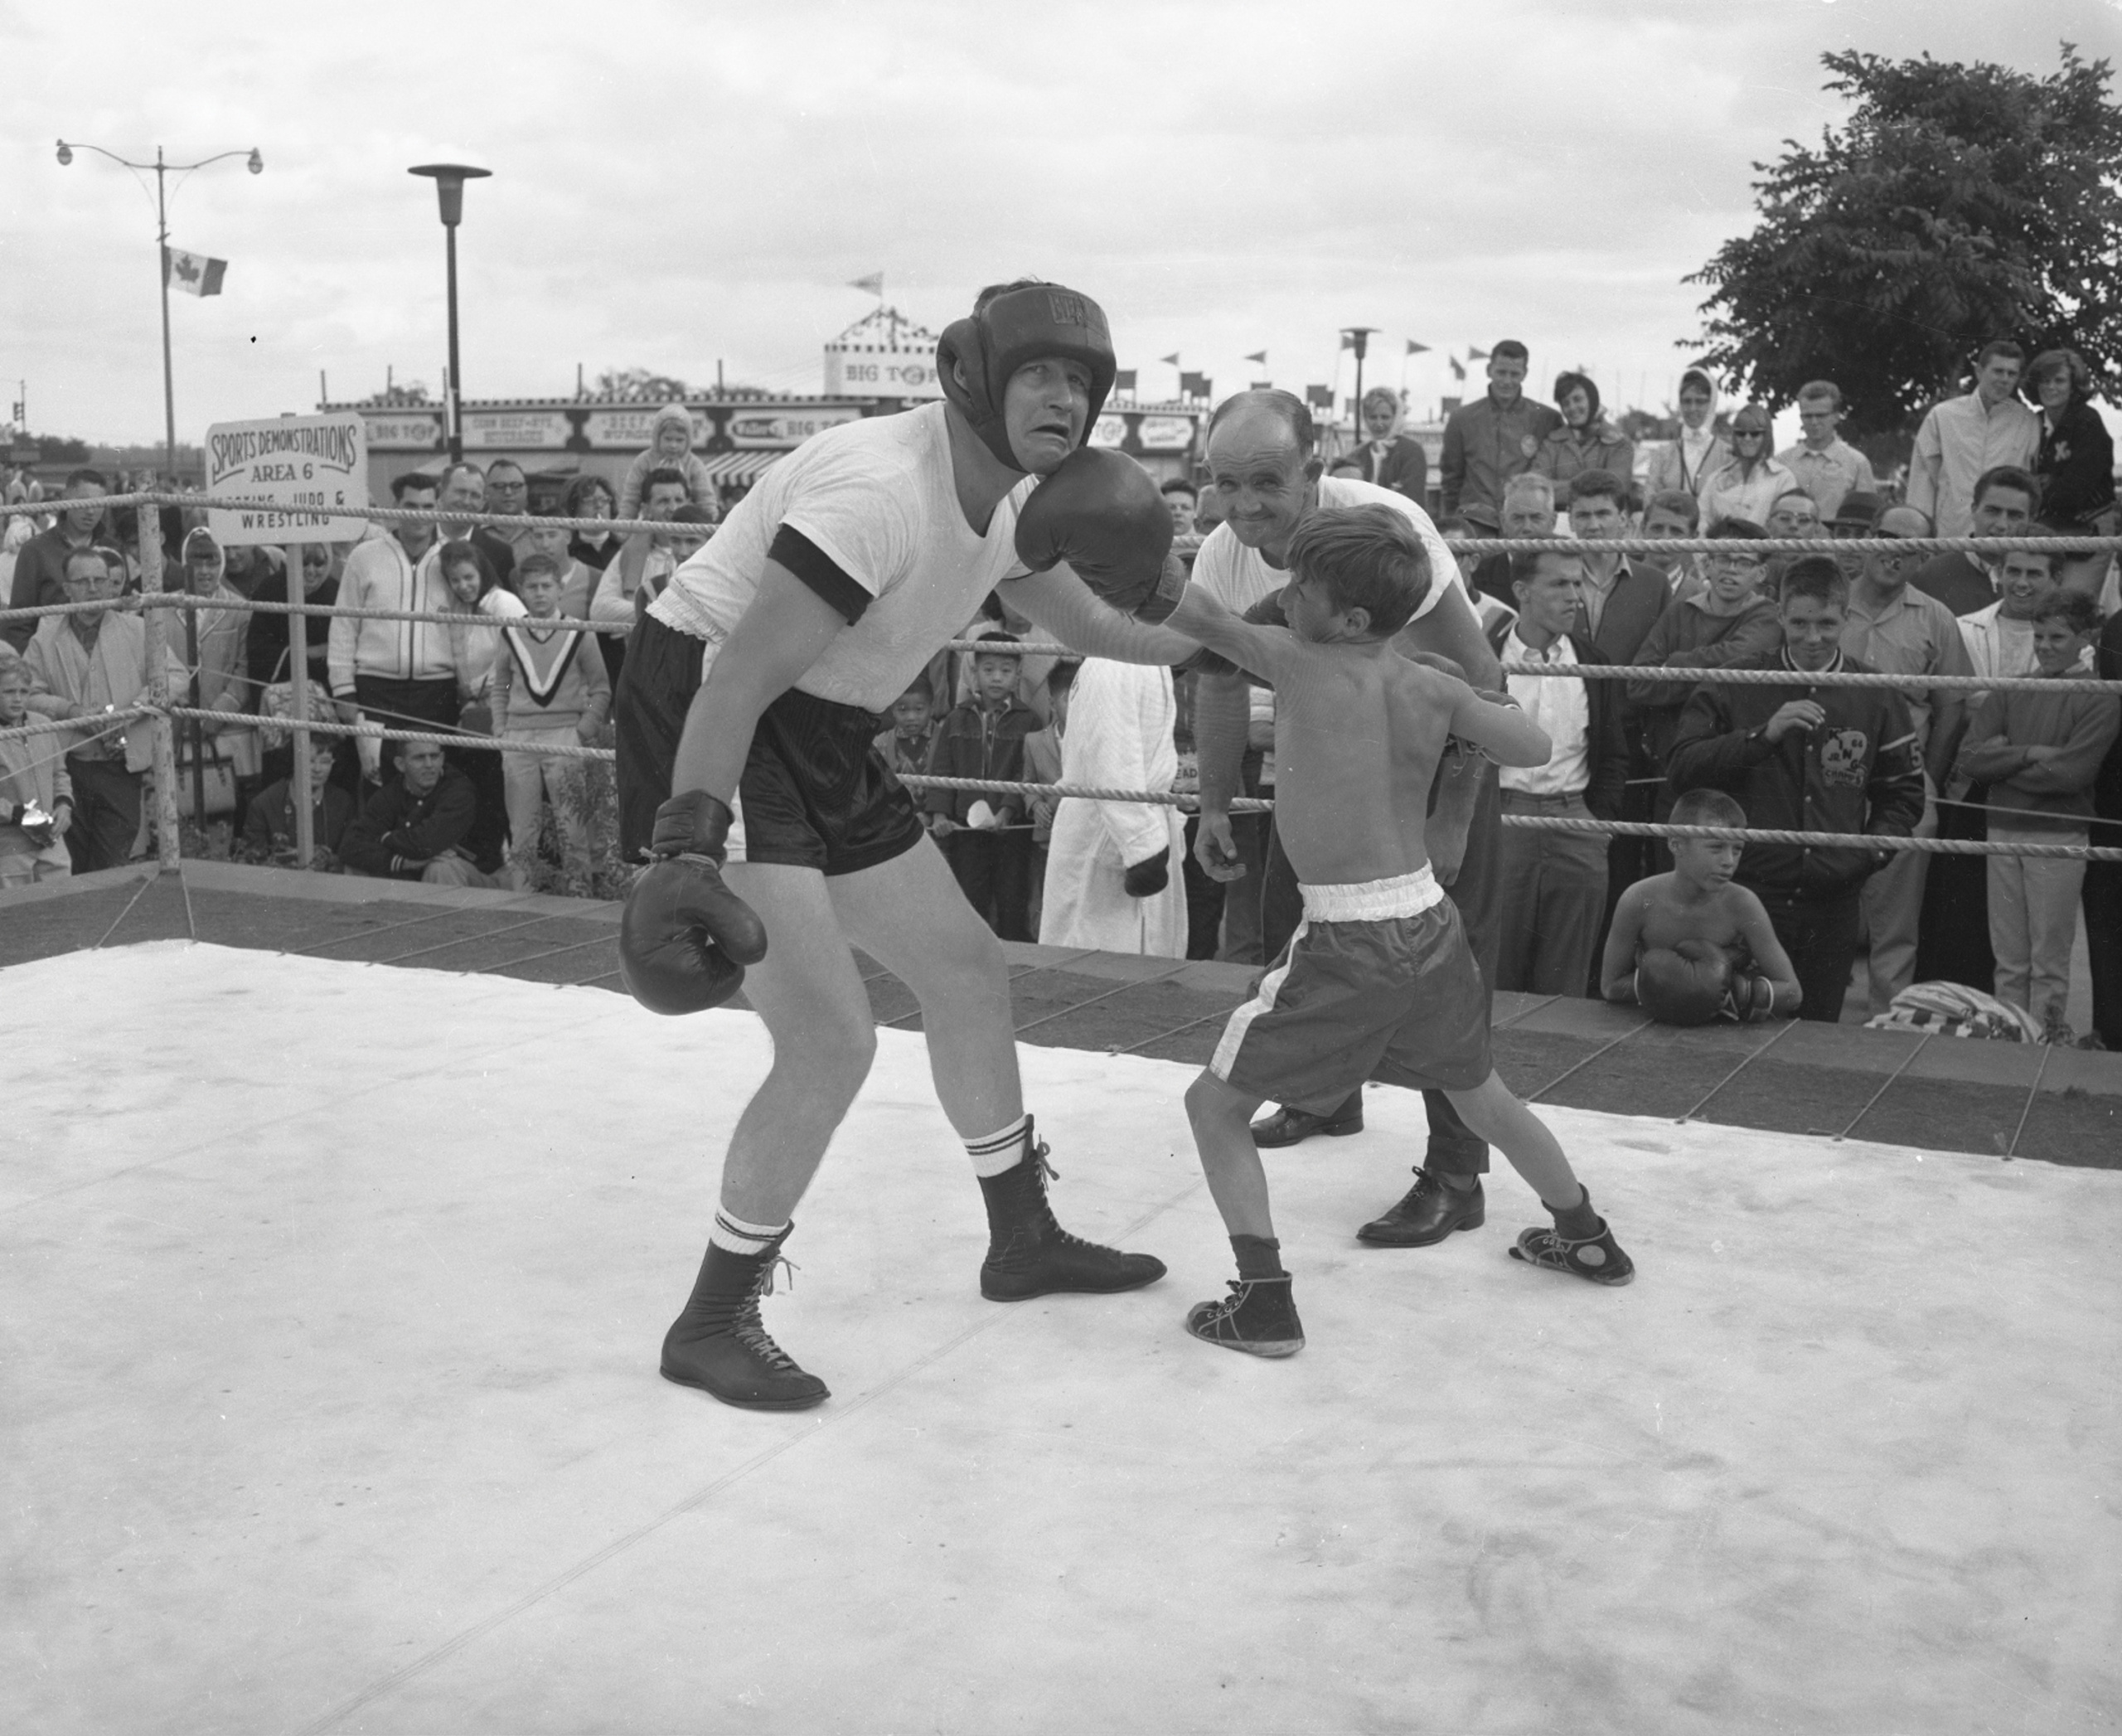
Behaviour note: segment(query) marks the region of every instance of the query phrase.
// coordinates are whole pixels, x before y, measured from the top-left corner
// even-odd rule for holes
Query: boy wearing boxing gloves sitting
[[[1674,869],[1635,882],[1625,891],[1616,909],[1602,962],[1601,991],[1609,1001],[1638,1005],[1659,1023],[1698,1026],[1717,1021],[1751,1022],[1795,1014],[1803,1001],[1795,972],[1759,897],[1734,880],[1744,846],[1737,839],[1676,838],[1670,841]],[[1669,817],[1674,825],[1743,829],[1747,817],[1737,801],[1720,791],[1700,788],[1680,798]]]

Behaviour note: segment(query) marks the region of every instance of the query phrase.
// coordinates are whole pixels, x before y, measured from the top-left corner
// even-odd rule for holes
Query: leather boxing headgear
[[[1091,390],[1082,444],[1086,442],[1115,381],[1116,361],[1105,315],[1090,298],[1057,284],[1040,284],[1004,291],[972,316],[951,322],[937,342],[937,379],[947,398],[963,414],[989,449],[1009,468],[1021,472],[1024,467],[1011,449],[1002,412],[1005,388],[1017,370],[1034,360],[1056,356],[1083,363],[1091,372]]]

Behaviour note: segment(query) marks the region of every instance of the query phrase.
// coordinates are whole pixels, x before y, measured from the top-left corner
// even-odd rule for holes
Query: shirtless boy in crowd
[[[1199,1303],[1187,1316],[1189,1332],[1214,1344],[1267,1357],[1292,1355],[1305,1341],[1272,1223],[1267,1178],[1248,1123],[1262,1102],[1337,1102],[1368,1079],[1446,1092],[1470,1128],[1501,1150],[1548,1205],[1556,1226],[1524,1230],[1512,1256],[1609,1285],[1627,1283],[1634,1272],[1548,1129],[1510,1093],[1494,1070],[1481,981],[1457,914],[1432,873],[1423,833],[1427,794],[1448,737],[1459,736],[1507,765],[1545,764],[1549,740],[1514,706],[1484,700],[1462,681],[1399,655],[1391,643],[1432,582],[1423,545],[1405,516],[1385,507],[1319,511],[1290,542],[1284,628],[1245,623],[1192,585],[1168,623],[1275,688],[1278,829],[1303,890],[1305,919],[1285,955],[1237,1013],[1186,1101],[1204,1171],[1230,1235],[1239,1272],[1228,1299]]]
[[[1675,868],[1633,883],[1618,901],[1602,960],[1601,987],[1608,1001],[1637,1004],[1659,1022],[1683,1026],[1704,1025],[1722,1019],[1744,1023],[1796,1014],[1803,996],[1793,967],[1758,896],[1734,880],[1744,846],[1737,840],[1678,838],[1670,841]],[[1743,828],[1747,817],[1737,800],[1720,791],[1700,788],[1681,797],[1669,817],[1672,825]]]

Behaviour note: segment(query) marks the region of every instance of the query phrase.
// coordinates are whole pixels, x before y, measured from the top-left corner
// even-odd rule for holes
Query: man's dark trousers
[[[961,827],[942,840],[945,856],[967,900],[1001,940],[1030,942],[1029,917],[1032,840],[1028,828],[996,832]]]
[[[1496,767],[1487,764],[1470,822],[1461,868],[1447,893],[1457,908],[1482,976],[1485,1017],[1489,1017],[1502,936],[1499,861],[1501,807]],[[1422,1093],[1430,1128],[1424,1166],[1440,1174],[1478,1176],[1490,1168],[1489,1146],[1468,1127],[1444,1092],[1429,1089]],[[1286,947],[1301,915],[1301,889],[1277,834],[1271,830],[1262,921],[1267,959],[1275,960]]]
[[[1751,888],[1763,902],[1777,938],[1790,957],[1803,995],[1800,1019],[1839,1023],[1858,948],[1862,882],[1832,893],[1814,895],[1759,886]]]
[[[85,873],[124,866],[138,832],[143,805],[141,774],[128,771],[122,759],[90,759],[68,754],[65,762],[72,784],[75,808],[65,840],[75,873]]]

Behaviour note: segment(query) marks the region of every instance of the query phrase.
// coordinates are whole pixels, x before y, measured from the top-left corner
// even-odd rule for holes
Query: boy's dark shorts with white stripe
[[[758,723],[738,790],[741,851],[733,831],[731,861],[816,868],[830,878],[875,866],[917,846],[927,835],[913,798],[873,746],[881,721],[865,710],[791,690],[768,705]],[[623,854],[632,861],[649,841],[656,807],[670,796],[673,762],[708,647],[704,641],[648,616],[637,623],[628,645],[614,720],[618,759]]]
[[[1414,875],[1353,885],[1306,886],[1304,919],[1283,958],[1262,978],[1253,998],[1233,1014],[1209,1065],[1215,1075],[1248,1095],[1289,1104],[1340,1101],[1369,1079],[1418,1089],[1466,1090],[1482,1085],[1493,1069],[1486,995],[1457,911],[1427,867]]]

